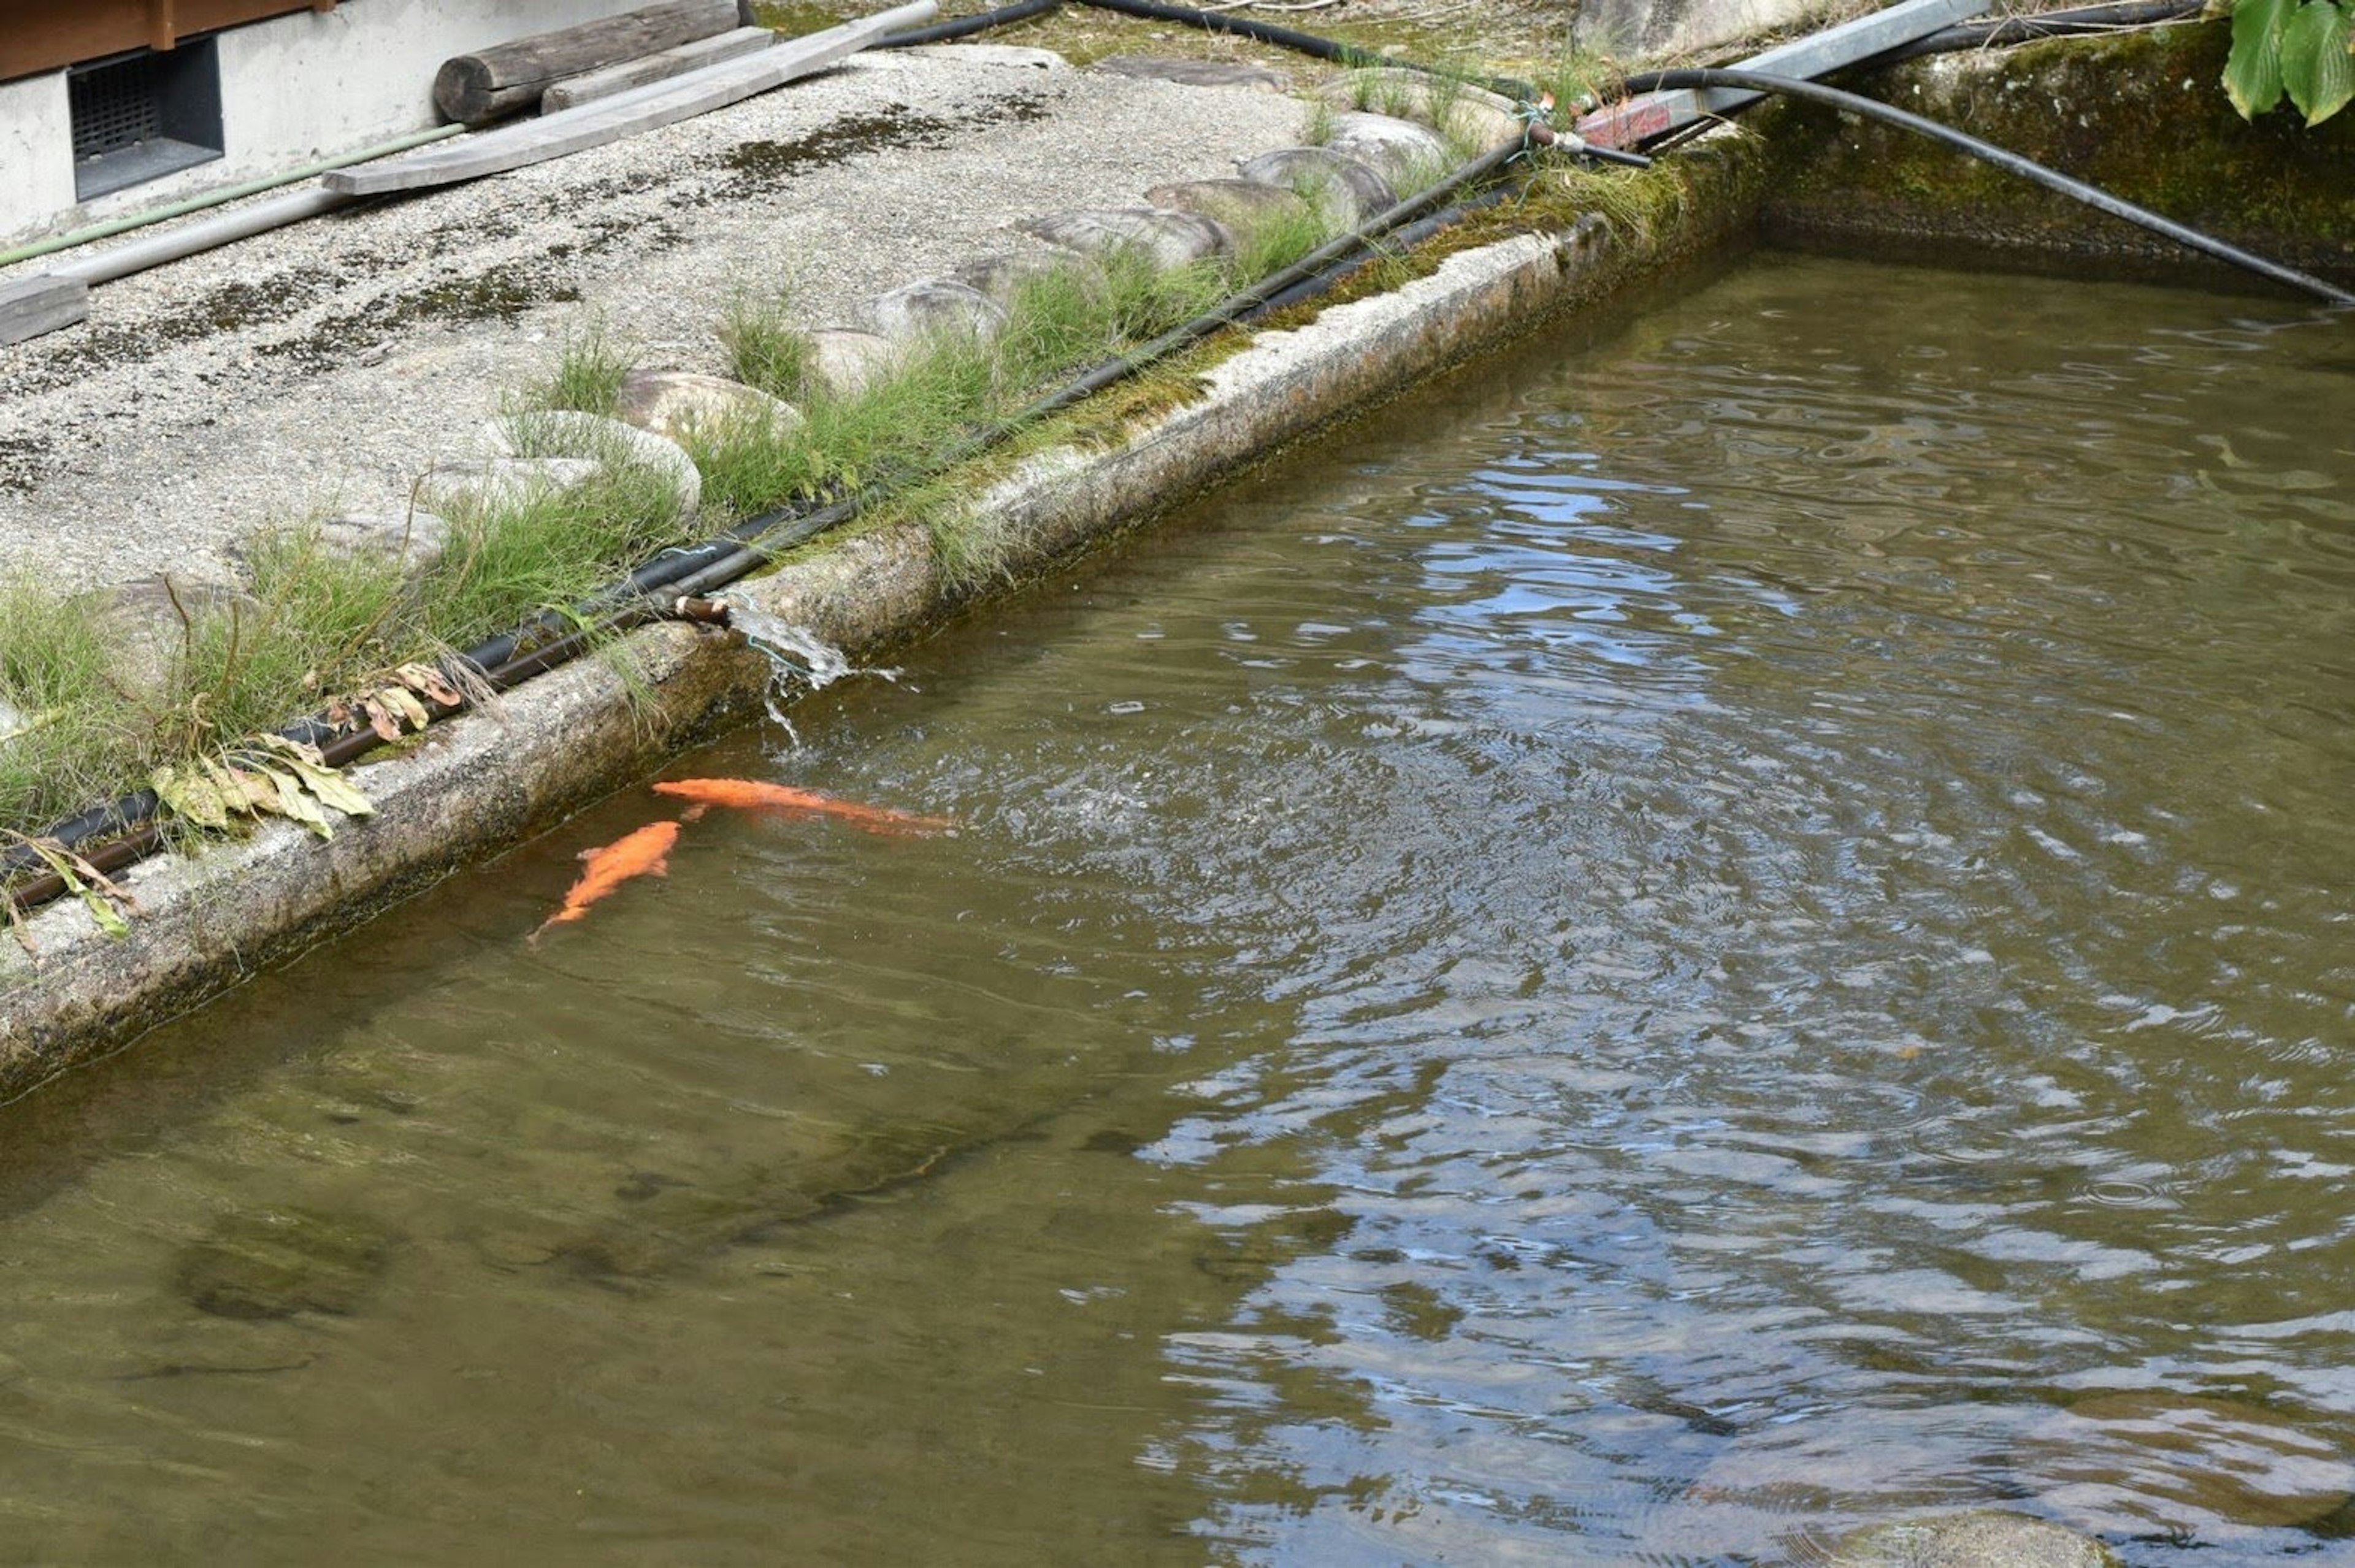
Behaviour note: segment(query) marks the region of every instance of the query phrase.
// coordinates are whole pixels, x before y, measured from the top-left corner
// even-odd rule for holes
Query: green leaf
[[[2333,116],[2355,98],[2355,59],[2350,56],[2350,34],[2355,34],[2347,13],[2332,0],[2307,0],[2284,23],[2280,41],[2281,70],[2286,93],[2311,127]]]
[[[2280,37],[2285,24],[2297,5],[2297,0],[2237,0],[2232,12],[2232,43],[2222,81],[2229,99],[2245,120],[2273,109],[2284,96]]]

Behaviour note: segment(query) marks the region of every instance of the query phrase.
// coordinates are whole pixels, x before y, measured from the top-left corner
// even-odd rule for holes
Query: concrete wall
[[[640,7],[646,0],[347,0],[330,13],[298,13],[218,34],[226,155],[218,160],[82,204],[75,201],[65,71],[0,83],[0,245],[154,206],[371,144],[437,123],[430,91],[436,69],[449,55]]]

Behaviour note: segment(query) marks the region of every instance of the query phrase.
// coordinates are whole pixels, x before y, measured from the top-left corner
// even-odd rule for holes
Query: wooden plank
[[[1737,62],[1733,68],[1801,78],[1814,78],[1851,65],[1987,11],[1991,0],[1904,0],[1899,4],[1774,47]],[[1606,106],[1581,119],[1574,129],[1582,139],[1600,146],[1623,147],[1710,116],[1721,115],[1757,99],[1757,93],[1729,90],[1676,91],[1643,94],[1625,102]]]
[[[739,25],[738,0],[662,0],[659,4],[559,30],[534,35],[448,59],[440,67],[432,88],[435,104],[446,120],[474,125],[538,108],[549,84],[731,30]]]
[[[143,47],[167,47],[193,34],[299,11],[331,8],[333,0],[0,0],[0,80],[48,70]]]
[[[753,55],[537,119],[458,138],[426,151],[331,173],[323,177],[325,187],[346,196],[370,196],[446,185],[527,166],[713,111],[825,69],[890,33],[929,20],[937,11],[936,0],[912,2],[849,24],[783,42]]]
[[[776,34],[766,27],[740,28],[605,69],[557,81],[548,88],[541,101],[543,112],[551,113],[612,96],[631,89],[670,79],[704,67],[768,48],[777,41]]]
[[[89,313],[89,286],[83,280],[43,272],[0,285],[0,346],[17,343],[85,320]]]

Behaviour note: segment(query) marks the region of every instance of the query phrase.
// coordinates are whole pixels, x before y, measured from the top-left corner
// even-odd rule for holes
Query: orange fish
[[[839,799],[811,791],[757,781],[739,779],[687,779],[655,783],[655,791],[696,802],[688,816],[690,820],[709,805],[717,805],[746,809],[816,814],[836,816],[871,832],[907,835],[931,834],[954,829],[956,825],[949,819],[923,816]]]
[[[648,825],[607,846],[581,851],[579,857],[586,868],[566,895],[563,907],[531,934],[533,942],[552,924],[581,920],[591,905],[628,880],[643,874],[666,875],[667,855],[677,840],[681,827],[677,822],[663,821]]]

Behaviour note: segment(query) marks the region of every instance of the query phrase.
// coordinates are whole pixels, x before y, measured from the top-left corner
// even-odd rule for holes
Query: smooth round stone
[[[1282,73],[1265,66],[1196,59],[1132,55],[1104,57],[1094,63],[1093,69],[1136,79],[1157,80],[1188,86],[1236,88],[1261,92],[1283,92],[1289,90],[1289,80]]]
[[[1025,222],[1023,229],[1051,243],[1100,258],[1128,250],[1142,253],[1162,267],[1174,267],[1205,260],[1231,249],[1231,237],[1220,224],[1197,214],[1150,208],[1070,211]]]
[[[897,363],[899,351],[890,340],[875,333],[846,327],[821,328],[809,334],[811,378],[836,398],[853,396],[889,376]]]
[[[939,336],[964,335],[986,342],[1002,331],[1007,320],[1003,307],[979,290],[952,278],[932,278],[902,285],[876,297],[868,307],[879,334],[893,342],[906,344]]]
[[[675,442],[613,418],[575,411],[559,410],[516,414],[493,422],[489,434],[495,451],[518,458],[588,459],[609,468],[634,465],[665,478],[676,492],[680,514],[692,517],[699,506],[700,474],[686,452]]]
[[[404,512],[340,512],[317,518],[294,532],[308,531],[321,551],[347,560],[379,555],[396,561],[412,580],[424,576],[442,557],[449,542],[450,526],[445,517],[419,507]],[[284,530],[270,529],[246,535],[229,546],[229,554],[248,571],[259,548]]]
[[[780,434],[800,425],[803,417],[793,405],[762,390],[730,379],[689,371],[632,369],[622,381],[615,413],[622,421],[675,443],[689,437],[699,429],[717,429],[740,424],[766,428]]]
[[[438,464],[419,481],[416,492],[421,501],[442,512],[492,509],[527,504],[550,493],[584,484],[602,472],[603,465],[595,460],[571,457],[497,457]]]
[[[1867,1527],[1843,1537],[1834,1548],[1826,1568],[2117,1568],[2117,1558],[2099,1542],[2048,1521],[1999,1510],[1968,1510],[1900,1520]]]
[[[248,618],[261,614],[261,603],[238,586],[171,571],[91,591],[79,601],[109,645],[112,657],[110,674],[116,684],[136,699],[152,706],[170,703],[191,623],[232,613]]]
[[[1368,111],[1410,118],[1443,132],[1450,132],[1485,148],[1520,139],[1524,128],[1514,101],[1505,96],[1468,84],[1460,84],[1452,91],[1434,95],[1431,80],[1423,73],[1398,68],[1378,68],[1329,79],[1314,89],[1316,98],[1338,109]],[[1435,96],[1447,98],[1448,126],[1436,123]]]
[[[1249,231],[1263,223],[1308,211],[1307,202],[1292,191],[1279,187],[1237,178],[1204,180],[1162,185],[1146,191],[1146,199],[1155,207],[1190,213],[1208,219],[1234,232]]]
[[[1084,263],[1067,256],[1052,256],[1032,253],[997,253],[962,264],[951,271],[954,279],[1003,305],[1009,305],[1025,284],[1035,279],[1083,267]]]
[[[1327,147],[1337,154],[1357,159],[1379,170],[1396,187],[1403,176],[1429,176],[1444,171],[1455,163],[1444,140],[1430,128],[1413,121],[1380,114],[1353,112],[1336,114]]]
[[[1398,197],[1387,177],[1370,165],[1325,147],[1300,147],[1281,149],[1238,163],[1241,180],[1275,187],[1312,198],[1323,191],[1337,191],[1353,207],[1355,217],[1369,218],[1396,204]]]

